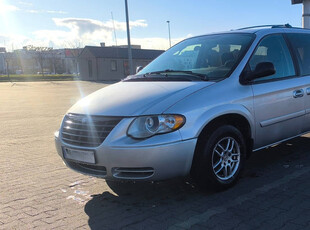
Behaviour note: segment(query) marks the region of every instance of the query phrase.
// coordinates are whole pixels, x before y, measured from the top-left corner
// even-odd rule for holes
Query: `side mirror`
[[[144,67],[142,66],[137,66],[136,69],[136,73],[140,72]]]
[[[274,67],[273,63],[269,62],[262,62],[257,64],[254,71],[246,73],[244,76],[244,80],[248,82],[249,81],[259,78],[266,77],[266,76],[270,76],[276,73],[276,71]]]

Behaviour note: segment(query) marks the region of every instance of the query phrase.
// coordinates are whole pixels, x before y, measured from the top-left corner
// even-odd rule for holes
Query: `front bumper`
[[[111,132],[107,138],[99,147],[93,148],[78,147],[64,143],[61,138],[61,134],[56,133],[55,138],[56,150],[68,167],[83,174],[110,179],[141,180],[161,180],[185,175],[189,174],[191,167],[197,139],[182,140],[179,132],[155,136],[147,141],[135,141],[128,137],[121,127],[128,127],[131,119],[125,119]],[[96,162],[92,164],[65,159],[63,153],[64,147],[85,150],[94,150]]]

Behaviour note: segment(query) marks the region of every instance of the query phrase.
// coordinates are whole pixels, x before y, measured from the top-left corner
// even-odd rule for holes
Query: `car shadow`
[[[249,194],[256,189],[279,179],[303,166],[310,161],[309,157],[305,150],[310,149],[310,138],[303,136],[270,148],[255,152],[247,162],[243,173],[238,183],[232,188],[221,192],[203,191],[197,187],[193,181],[189,178],[178,179],[156,182],[107,182],[111,190],[98,194],[92,195],[92,199],[87,202],[84,209],[85,213],[89,216],[88,224],[91,229],[125,229],[138,226],[139,229],[165,229],[172,225],[185,221],[190,217],[203,213],[210,209],[225,205],[228,202]]]

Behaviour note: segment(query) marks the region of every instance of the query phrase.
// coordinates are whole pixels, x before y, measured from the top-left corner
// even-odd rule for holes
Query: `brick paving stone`
[[[194,225],[191,227],[190,226],[190,230],[205,230],[210,229],[205,226],[200,225],[196,224]]]
[[[126,183],[120,182],[117,186],[113,186],[104,180],[82,175],[71,170],[64,166],[54,147],[53,132],[58,129],[63,115],[72,104],[81,97],[80,90],[86,95],[107,85],[106,84],[83,82],[58,82],[54,84],[49,82],[35,83],[18,83],[12,87],[10,83],[0,83],[0,121],[1,127],[0,140],[0,179],[1,183],[0,198],[0,229],[113,229],[184,229],[182,224],[187,223],[188,228],[197,229],[310,229],[310,170],[306,171],[310,164],[310,135],[294,139],[280,145],[254,153],[248,161],[242,178],[236,186],[219,194],[209,191],[200,191],[190,179],[180,179],[151,183]],[[286,181],[288,177],[301,171],[306,170],[303,174]],[[285,181],[265,191],[265,186],[274,185],[281,180]],[[75,190],[86,191],[86,195],[77,194]],[[289,164],[290,168],[284,168],[283,164]],[[233,200],[235,205],[229,205]]]
[[[280,228],[277,226],[275,226],[268,222],[264,222],[262,223],[258,226],[254,227],[254,229],[258,229],[271,230],[277,230]]]
[[[291,218],[289,221],[289,223],[298,224],[298,225],[307,226],[309,224],[310,220],[310,210],[305,210],[303,213],[298,216],[294,218]]]
[[[263,223],[267,223],[266,224],[271,226],[276,229],[280,229],[281,228],[292,219],[294,218],[292,217],[286,216],[288,215],[283,216],[283,214],[280,214],[280,215],[276,217],[271,220],[269,220]]]
[[[307,228],[306,228],[303,226],[290,223],[286,223],[285,225],[280,227],[279,230],[294,230],[309,229]]]
[[[140,230],[149,229],[153,229],[153,226],[158,224],[158,222],[150,219],[145,219],[147,220],[144,220],[134,224],[127,225],[121,228],[126,229],[127,229],[127,228]]]
[[[168,218],[160,222],[158,220],[156,224],[152,225],[153,229],[167,229],[172,226],[176,224],[177,223],[179,223],[179,220],[174,218]],[[179,228],[181,227],[175,229],[182,229],[182,230],[185,228]]]
[[[183,211],[179,213],[178,212],[173,214],[173,216],[177,219],[178,219],[182,220],[187,219],[200,213],[198,213],[198,212],[190,210],[184,210],[186,211],[181,210]]]
[[[235,226],[239,225],[242,221],[243,220],[240,220],[238,216],[226,216],[226,213],[221,213],[213,216],[208,220],[207,221],[203,221],[199,223],[200,225],[205,226],[211,228],[219,228],[219,226],[225,227],[225,229],[229,227],[230,226]],[[221,226],[224,225],[226,226]]]
[[[267,210],[261,213],[261,215],[257,215],[259,216],[253,218],[253,219],[257,218],[256,219],[262,218],[264,220],[269,220],[274,218],[280,214],[286,212],[286,211],[282,209],[277,207],[271,207]]]
[[[241,223],[233,228],[236,228],[234,229],[243,230],[254,230],[255,228],[255,230],[258,228],[251,225],[245,223]]]
[[[228,223],[219,221],[215,226],[214,224],[211,228],[209,225],[205,224],[202,225],[212,229],[225,230],[229,230],[234,229],[234,226],[233,226]]]
[[[260,215],[265,212],[264,211],[260,209],[253,205],[253,203],[252,206],[248,206],[251,205],[251,203],[247,204],[245,201],[241,206],[245,205],[246,209],[235,210],[234,214],[238,216],[242,219],[246,219],[245,220],[249,219],[254,218],[259,215]]]

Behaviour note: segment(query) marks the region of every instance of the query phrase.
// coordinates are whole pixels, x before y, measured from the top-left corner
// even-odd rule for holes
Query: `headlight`
[[[184,125],[185,121],[185,117],[180,115],[151,115],[149,116],[145,116],[139,117],[134,120],[129,127],[127,132],[128,136],[139,139],[147,138],[153,136],[157,134],[161,134],[171,132],[176,130],[180,128]]]

